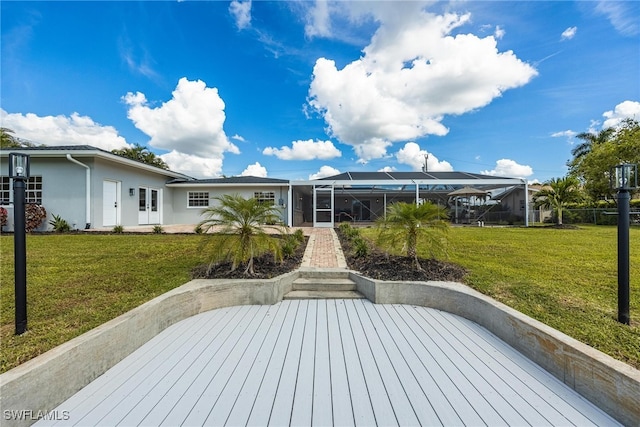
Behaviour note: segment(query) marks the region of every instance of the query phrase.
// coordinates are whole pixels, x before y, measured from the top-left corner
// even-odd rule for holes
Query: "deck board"
[[[290,300],[271,306],[239,306],[210,311],[190,318],[169,327],[57,408],[70,414],[69,420],[42,420],[36,425],[250,425],[363,425],[617,425],[615,421],[555,378],[482,327],[458,316],[432,309],[407,305],[375,305],[366,300]]]

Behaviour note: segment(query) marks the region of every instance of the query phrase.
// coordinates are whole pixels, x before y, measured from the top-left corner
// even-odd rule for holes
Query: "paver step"
[[[316,291],[296,290],[285,294],[283,298],[286,300],[311,299],[362,299],[365,297],[357,291],[330,291],[332,292]]]
[[[298,278],[293,283],[293,290],[305,290],[312,291],[310,290],[323,291],[352,291],[357,289],[356,285],[352,280],[345,278]]]

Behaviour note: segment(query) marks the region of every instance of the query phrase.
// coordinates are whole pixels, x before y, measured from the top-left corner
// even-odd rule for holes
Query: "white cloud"
[[[495,176],[513,177],[520,178],[525,178],[533,174],[533,170],[530,166],[526,165],[521,165],[514,161],[509,159],[501,159],[496,162],[496,166],[493,170],[489,171],[487,170],[480,172],[481,174]]]
[[[41,116],[31,113],[24,114],[18,113],[7,113],[4,109],[0,109],[1,126],[13,130],[16,137],[38,144],[51,145],[89,145],[109,151],[130,146],[124,137],[120,136],[115,128],[111,126],[105,126],[97,123],[87,116],[82,116],[75,112],[68,117],[63,115],[53,116]]]
[[[323,117],[332,136],[353,147],[362,162],[384,156],[392,143],[406,141],[427,135],[445,135],[449,130],[441,123],[445,115],[462,114],[485,106],[505,91],[528,83],[537,73],[533,67],[521,61],[510,51],[498,52],[495,36],[480,38],[472,34],[450,35],[452,31],[469,21],[470,15],[449,14],[438,16],[423,11],[414,2],[366,2],[349,2],[349,7],[374,8],[370,11],[381,24],[361,58],[338,70],[333,60],[322,58],[317,60],[313,70],[313,80],[309,89],[309,106]]]
[[[335,147],[331,141],[314,141],[310,139],[306,140],[292,141],[292,148],[284,146],[279,149],[272,147],[268,147],[263,150],[263,155],[273,155],[282,160],[297,160],[330,159],[342,156],[341,152]]]
[[[576,35],[577,29],[577,27],[573,26],[575,27],[570,27],[563,31],[561,35],[561,40],[568,40],[572,39]]]
[[[503,38],[506,33],[506,31],[498,25],[495,29],[494,36],[498,40]]]
[[[392,166],[386,166],[378,170],[378,172],[392,172],[396,171],[396,168]]]
[[[305,26],[305,36],[310,37],[318,36],[325,37],[332,37],[329,5],[327,0],[316,0],[311,7],[307,16],[307,23]]]
[[[625,119],[629,118],[637,120],[640,120],[640,102],[632,101],[627,100],[615,106],[614,110],[606,111],[602,116],[606,119],[603,124],[603,128],[616,127]]]
[[[151,108],[144,94],[140,93],[128,93],[122,98],[129,107],[127,115],[133,121],[135,126],[150,137],[149,145],[156,148],[171,151],[189,156],[197,156],[207,159],[216,159],[222,162],[225,152],[239,153],[237,146],[230,142],[223,129],[224,122],[226,117],[224,111],[225,105],[216,88],[208,88],[202,80],[190,81],[181,77],[176,88],[172,93],[172,99],[155,108]],[[216,168],[206,170],[215,170],[220,171]]]
[[[238,141],[242,142],[246,142],[245,138],[237,134],[234,134],[231,138]]]
[[[251,0],[243,1],[233,0],[229,6],[229,11],[235,20],[236,25],[240,30],[245,29],[249,27],[251,23],[251,10],[252,4]]]
[[[242,176],[267,177],[267,169],[264,167],[258,162],[254,163],[256,164],[248,165],[247,168],[241,173],[241,177]]]
[[[309,180],[321,179],[322,178],[331,176],[336,175],[341,173],[339,170],[327,165],[323,165],[319,170],[317,173],[309,175]]]
[[[577,132],[570,130],[564,130],[566,131],[562,131],[556,132],[551,134],[551,137],[562,137],[573,138],[576,134],[577,136]]]
[[[223,162],[221,157],[213,157],[207,158],[196,155],[192,155],[178,152],[174,150],[170,152],[159,156],[163,160],[167,163],[171,170],[182,173],[195,178],[204,178],[220,176],[222,171],[222,164]]]
[[[640,23],[638,20],[638,11],[636,2],[615,1],[605,0],[601,0],[597,2],[595,9],[596,12],[606,16],[616,30],[621,34],[627,36],[634,36],[640,33]]]
[[[399,164],[408,164],[414,171],[421,171],[424,165],[425,157],[427,157],[427,171],[453,171],[453,167],[447,161],[439,161],[438,158],[424,150],[422,150],[418,144],[414,142],[409,142],[395,154],[395,155]]]

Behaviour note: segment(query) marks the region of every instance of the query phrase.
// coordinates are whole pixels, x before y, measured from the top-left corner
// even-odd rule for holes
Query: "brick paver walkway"
[[[302,263],[302,267],[327,268],[347,268],[346,262],[335,231],[331,228],[313,228],[311,232],[304,257]]]

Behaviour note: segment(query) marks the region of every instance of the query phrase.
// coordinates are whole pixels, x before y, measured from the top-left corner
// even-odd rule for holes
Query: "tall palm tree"
[[[266,233],[267,229],[274,229],[281,232],[281,227],[276,224],[280,223],[279,210],[277,206],[259,201],[254,198],[246,199],[239,195],[224,195],[215,198],[217,205],[204,209],[201,215],[205,217],[198,225],[205,233],[213,229],[219,235],[222,240],[215,240],[216,248],[212,262],[231,261],[231,271],[235,271],[239,265],[246,263],[244,275],[254,275],[254,257],[270,251],[276,259],[281,259],[281,250],[278,240]]]
[[[387,206],[386,216],[380,219],[378,223],[378,242],[406,253],[408,257],[412,258],[414,266],[417,270],[422,270],[417,254],[418,243],[425,241],[433,258],[436,253],[444,251],[444,235],[448,228],[446,209],[429,202],[419,205],[412,203],[399,202]]]
[[[534,203],[536,207],[550,208],[555,210],[557,214],[557,225],[563,225],[562,217],[564,209],[568,203],[577,202],[583,199],[580,186],[578,179],[572,176],[567,176],[562,178],[554,178],[544,184],[545,185],[534,197]]]
[[[572,149],[571,153],[574,157],[571,163],[575,165],[585,156],[592,151],[595,146],[605,143],[612,137],[615,132],[615,128],[606,128],[597,133],[585,132],[576,135],[576,138],[584,141]]]

